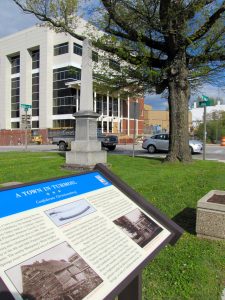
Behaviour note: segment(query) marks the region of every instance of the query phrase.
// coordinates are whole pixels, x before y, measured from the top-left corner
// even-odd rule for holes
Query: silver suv
[[[156,152],[157,151],[168,151],[169,147],[169,134],[165,133],[161,133],[163,134],[159,134],[149,137],[151,138],[144,139],[144,140],[142,144],[142,148],[148,150],[148,152],[152,154]],[[202,144],[200,141],[194,140],[189,140],[189,145],[190,151],[192,154],[195,153],[201,153],[202,149]]]

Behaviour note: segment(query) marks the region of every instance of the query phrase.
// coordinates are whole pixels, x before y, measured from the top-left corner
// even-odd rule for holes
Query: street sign
[[[31,115],[28,115],[28,113],[26,117],[26,114],[25,114],[21,115],[21,122],[24,123],[25,123],[27,119],[27,122],[30,122],[31,120]]]
[[[205,101],[209,101],[210,100],[208,96],[202,95],[202,100]]]
[[[207,106],[207,101],[199,101],[199,107],[209,106],[208,104]]]
[[[208,97],[204,95],[202,95],[202,99],[200,102],[199,100],[198,107],[210,106],[213,106],[214,104],[213,99],[211,99]]]
[[[31,115],[28,115],[27,113],[29,108],[32,108],[32,105],[28,104],[21,104],[21,107],[23,107],[25,114],[23,115],[21,115],[21,129],[25,130],[25,150],[27,150],[27,141],[28,139],[27,134],[27,130],[30,129],[31,129]]]
[[[20,106],[25,109],[33,108],[32,107],[32,105],[28,104],[21,104]]]

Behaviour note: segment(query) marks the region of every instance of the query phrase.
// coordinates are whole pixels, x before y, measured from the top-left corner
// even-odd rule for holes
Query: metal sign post
[[[203,160],[207,159],[206,158],[206,139],[207,135],[206,126],[206,104],[204,107],[204,113],[203,117],[204,121],[203,119],[204,125],[204,130],[203,145]]]
[[[210,104],[209,99],[210,101],[209,97],[208,97],[204,95],[202,95],[202,101],[199,102],[199,106],[204,108],[203,117],[204,130],[203,135],[203,160],[207,159],[206,158],[206,140],[207,136],[206,125],[206,106],[209,106]]]
[[[118,299],[119,300],[128,300],[126,299],[141,300],[142,298],[142,276],[141,271],[138,276],[134,278],[126,288],[119,294]]]
[[[21,104],[21,107],[24,109],[25,113],[25,118],[21,120],[24,121],[25,129],[25,151],[27,151],[28,139],[27,128],[28,130],[28,115],[27,113],[29,108],[32,108],[32,105],[26,104]],[[30,119],[29,117],[29,121],[30,123]]]

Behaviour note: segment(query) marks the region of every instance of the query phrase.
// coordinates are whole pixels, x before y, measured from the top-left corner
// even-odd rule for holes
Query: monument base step
[[[107,162],[107,153],[108,152],[100,150],[102,151],[80,152],[82,151],[71,151],[66,153],[66,164],[69,165],[85,166],[89,167],[90,166],[94,166],[98,163],[106,164]]]

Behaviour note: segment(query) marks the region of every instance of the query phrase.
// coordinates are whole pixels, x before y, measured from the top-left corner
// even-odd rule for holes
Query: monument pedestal
[[[106,164],[107,160],[107,153],[105,150],[101,150],[101,142],[97,140],[97,119],[99,116],[98,114],[92,111],[80,111],[76,113],[75,112],[74,116],[76,120],[76,134],[75,141],[71,143],[71,151],[66,153],[66,166],[70,167],[85,168],[90,168],[95,166],[95,164],[100,163]]]

